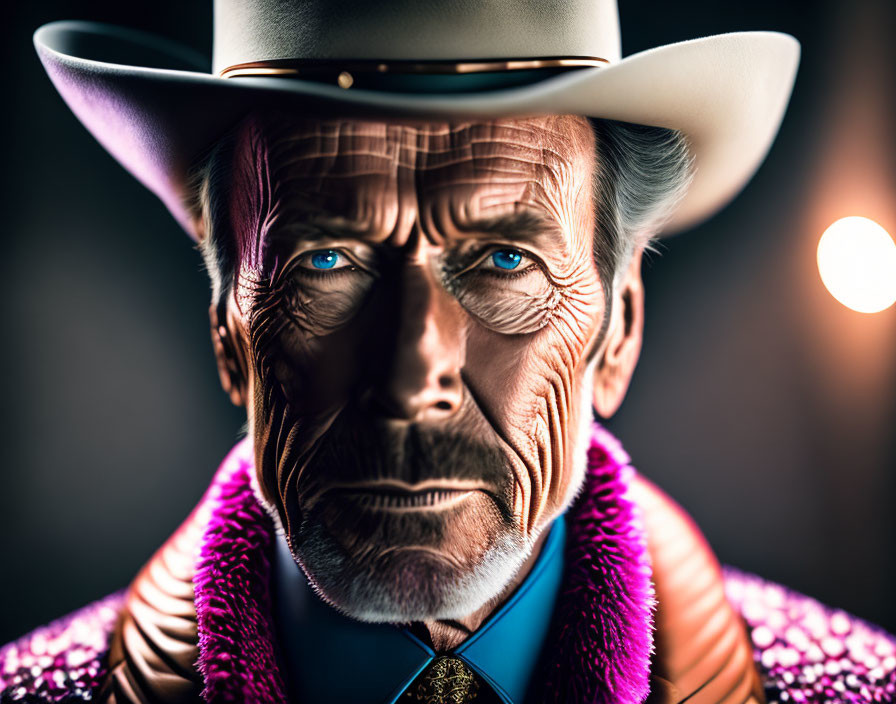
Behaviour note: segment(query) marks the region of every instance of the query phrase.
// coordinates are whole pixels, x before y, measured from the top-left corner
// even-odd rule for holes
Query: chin
[[[305,516],[296,535],[290,536],[291,554],[321,598],[344,614],[361,621],[397,623],[441,619],[459,619],[475,611],[500,594],[531,553],[533,542],[524,537],[518,527],[507,521],[490,496],[483,492],[472,492],[473,496],[448,508],[423,510],[393,510],[367,506],[338,496],[323,499]]]

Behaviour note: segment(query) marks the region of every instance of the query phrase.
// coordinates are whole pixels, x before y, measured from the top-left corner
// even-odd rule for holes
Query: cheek
[[[288,493],[296,483],[289,478],[302,467],[303,458],[343,407],[357,383],[365,362],[364,342],[369,336],[365,326],[365,316],[359,315],[327,334],[318,336],[298,321],[293,309],[280,300],[280,304],[255,307],[249,339],[254,394],[250,421],[255,444],[257,476],[263,495],[270,504],[276,507],[285,527],[291,526],[296,518],[287,508],[297,503]]]
[[[365,357],[362,353],[365,339],[370,337],[372,310],[377,306],[370,304],[373,281],[371,277],[348,272],[348,275],[337,275],[324,278],[306,276],[301,285],[292,279],[279,289],[255,301],[250,319],[252,361],[256,380],[263,393],[262,399],[267,411],[279,398],[292,414],[299,416],[324,412],[342,403],[363,371]]]
[[[513,509],[523,530],[530,534],[562,510],[575,472],[579,430],[590,389],[585,388],[586,374],[585,354],[599,328],[603,304],[574,305],[567,302],[546,327],[533,335],[501,335],[477,325],[471,331],[468,340],[465,378],[484,413],[501,436],[511,445],[525,467],[517,478]]]
[[[363,341],[366,337],[356,326],[347,326],[325,337],[308,339],[302,332],[292,328],[285,330],[267,352],[267,361],[259,370],[260,381],[268,390],[269,397],[274,392],[280,394],[287,403],[291,414],[299,418],[334,412],[343,406],[357,384],[364,364]]]

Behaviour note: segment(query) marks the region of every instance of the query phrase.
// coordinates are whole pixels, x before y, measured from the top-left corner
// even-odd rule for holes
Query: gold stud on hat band
[[[255,76],[296,76],[312,78],[335,71],[339,77],[368,73],[385,74],[463,74],[557,68],[576,68],[599,67],[609,64],[609,60],[599,57],[548,57],[550,58],[471,61],[455,62],[431,61],[330,61],[272,60],[240,63],[221,70],[218,75],[224,78]],[[338,82],[341,87],[350,87],[344,85],[346,78]]]

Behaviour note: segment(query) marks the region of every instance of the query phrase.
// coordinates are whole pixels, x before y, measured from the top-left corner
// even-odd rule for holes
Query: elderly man
[[[667,47],[619,62],[614,6],[609,3],[432,8],[419,5],[338,13],[329,5],[220,5],[216,54],[219,78],[183,71],[183,50],[123,30],[75,23],[50,24],[35,37],[41,57],[64,98],[106,147],[163,200],[199,245],[212,281],[211,331],[222,384],[234,403],[246,407],[248,434],[224,460],[202,502],[127,588],[0,650],[1,700],[153,702],[639,702],[886,701],[896,687],[894,640],[856,620],[752,576],[722,570],[685,512],[632,468],[624,451],[591,417],[612,415],[623,399],[640,351],[643,301],[641,253],[666,222],[680,228],[722,206],[754,171],[780,121],[797,59],[792,39],[768,34],[732,35]],[[498,43],[480,27],[514,17]]]

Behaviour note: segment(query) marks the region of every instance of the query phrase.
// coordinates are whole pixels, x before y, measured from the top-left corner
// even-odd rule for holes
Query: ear
[[[244,406],[246,402],[247,376],[241,344],[241,339],[235,329],[235,321],[219,318],[228,316],[219,316],[219,307],[213,303],[209,309],[209,316],[213,346],[222,387],[236,406]]]
[[[608,418],[614,414],[622,403],[638,360],[642,342],[644,307],[644,293],[641,275],[641,264],[643,248],[639,248],[634,253],[630,264],[619,286],[613,291],[611,319],[593,377],[593,408],[601,417]]]

